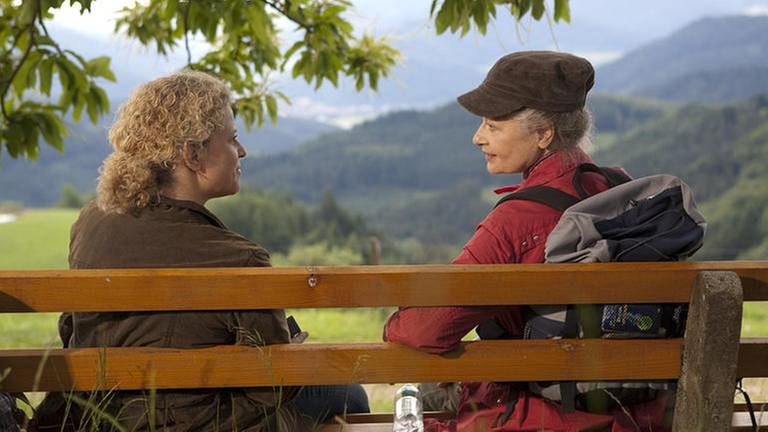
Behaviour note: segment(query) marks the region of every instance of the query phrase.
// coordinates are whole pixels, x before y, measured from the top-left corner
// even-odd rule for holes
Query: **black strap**
[[[577,166],[572,177],[572,183],[579,196],[577,197],[573,196],[558,189],[542,185],[529,187],[518,192],[511,193],[503,197],[496,203],[495,208],[507,201],[514,200],[524,200],[536,202],[542,204],[559,211],[563,212],[569,207],[590,196],[584,188],[582,182],[582,178],[585,173],[596,173],[602,175],[606,180],[610,188],[627,182],[632,179],[620,169],[600,167],[590,163],[585,163]]]
[[[516,406],[517,401],[519,396],[518,390],[514,389],[510,389],[510,391],[506,407],[504,413],[498,418],[498,422],[496,423],[496,427],[502,426],[508,421],[512,414]]]
[[[604,167],[599,167],[590,163],[584,163],[576,167],[572,181],[572,183],[580,198],[584,199],[590,196],[583,187],[582,178],[585,173],[594,173],[602,175],[607,181],[609,188],[625,183],[632,179],[620,169]]]
[[[576,197],[557,189],[545,186],[534,186],[524,189],[518,192],[511,193],[501,198],[494,207],[497,207],[503,203],[512,200],[523,200],[536,202],[542,204],[559,211],[563,212],[569,207],[580,201],[580,199]]]
[[[562,337],[568,339],[573,339],[579,337],[579,320],[580,322],[579,311],[572,305],[567,307],[566,311],[566,315],[562,332]]]
[[[742,379],[738,379],[736,389],[743,394],[750,417],[752,423],[753,429],[756,432],[758,431],[758,426],[754,411],[754,407],[753,406],[750,398],[747,392],[743,388]]]
[[[576,396],[577,390],[575,381],[564,381],[559,384],[560,389],[561,401],[561,408],[564,413],[572,413],[575,411],[576,403]]]

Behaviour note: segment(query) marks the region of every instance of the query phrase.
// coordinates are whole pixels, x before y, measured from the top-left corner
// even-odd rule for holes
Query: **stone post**
[[[678,385],[673,425],[673,432],[730,431],[731,427],[742,314],[743,293],[739,277],[734,272],[704,271],[698,275],[692,295],[686,329],[681,374]]]

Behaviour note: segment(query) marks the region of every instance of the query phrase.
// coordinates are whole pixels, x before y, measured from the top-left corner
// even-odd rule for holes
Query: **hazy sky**
[[[303,83],[277,77],[283,91],[289,94],[295,104],[280,111],[291,115],[334,118],[336,124],[350,124],[390,109],[403,107],[402,96],[415,88],[395,82],[401,77],[406,82],[409,74],[425,64],[429,55],[443,56],[438,61],[448,62],[443,66],[456,79],[460,79],[460,68],[473,67],[481,77],[500,54],[521,49],[560,49],[584,56],[597,65],[616,59],[628,50],[666,36],[689,23],[705,16],[733,14],[768,14],[768,0],[571,0],[572,23],[549,27],[546,22],[518,25],[501,12],[485,37],[472,32],[462,40],[448,36],[436,37],[428,18],[430,0],[355,0],[349,18],[358,30],[391,37],[393,42],[404,52],[404,60],[380,93],[355,94],[350,83],[341,82],[340,89],[322,87],[319,93]],[[185,64],[186,54],[182,46],[167,58],[160,57],[152,50],[113,32],[117,11],[124,6],[134,4],[134,0],[95,0],[90,13],[81,16],[77,8],[64,7],[57,11],[50,27],[53,34],[66,47],[90,56],[111,55],[119,84],[106,84],[110,96],[118,99],[126,96],[128,91],[140,82],[177,70]],[[450,97],[440,93],[419,98],[426,106],[447,101]],[[193,57],[205,52],[205,43],[192,41]],[[281,25],[290,31],[293,24],[285,20]]]
[[[574,24],[580,20],[603,20],[608,24],[633,30],[641,30],[658,29],[662,32],[667,32],[687,22],[706,15],[739,14],[768,14],[768,2],[759,0],[645,0],[641,2],[630,0],[571,0],[571,9]],[[430,2],[426,0],[353,0],[354,9],[350,17],[364,28],[391,28],[406,22],[427,22]],[[55,12],[55,23],[84,33],[106,37],[111,34],[114,27],[115,12],[124,6],[133,4],[136,0],[95,0],[92,5],[91,13],[81,16],[77,7],[64,6]],[[653,25],[649,27],[649,20],[653,20]]]

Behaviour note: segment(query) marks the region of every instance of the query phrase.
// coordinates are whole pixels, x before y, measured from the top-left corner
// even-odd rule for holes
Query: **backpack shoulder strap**
[[[557,189],[545,186],[534,186],[524,189],[518,192],[511,193],[501,198],[493,208],[497,207],[503,203],[512,200],[523,200],[536,202],[542,204],[559,211],[563,212],[569,207],[580,201],[580,199],[574,196]]]
[[[578,194],[578,197],[571,195],[560,190],[546,186],[535,186],[511,193],[501,198],[496,204],[494,208],[509,200],[522,200],[533,201],[542,204],[559,211],[563,212],[569,207],[590,196],[583,187],[582,182],[582,176],[586,173],[596,173],[602,175],[607,181],[609,188],[625,183],[632,179],[619,168],[599,167],[590,163],[583,163],[576,167],[572,180],[574,187]]]
[[[583,163],[576,167],[572,180],[573,186],[582,200],[590,196],[585,190],[582,183],[582,178],[584,173],[595,173],[599,174],[605,178],[610,189],[616,186],[630,181],[632,179],[625,172],[618,168],[600,167],[590,163]]]

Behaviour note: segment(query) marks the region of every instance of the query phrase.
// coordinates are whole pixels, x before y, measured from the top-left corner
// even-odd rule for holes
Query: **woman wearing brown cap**
[[[240,161],[247,154],[237,135],[230,92],[221,80],[201,72],[185,71],[142,84],[122,106],[108,134],[114,150],[103,163],[96,201],[86,206],[72,228],[69,259],[71,268],[256,267],[270,266],[270,256],[264,248],[230,230],[204,206],[210,199],[238,193],[241,172]],[[272,388],[164,390],[152,395],[136,392],[119,392],[111,394],[105,407],[127,430],[193,431],[234,430],[309,431],[313,422],[328,414],[368,411],[367,396],[360,385]],[[292,342],[283,309],[201,312],[65,313],[59,324],[64,346],[81,347],[149,346],[154,347],[201,347],[231,344],[275,344]],[[54,430],[100,429],[98,425],[80,424],[71,412],[68,425]],[[83,416],[84,421],[101,416]]]
[[[496,193],[519,192],[540,184],[579,197],[572,180],[576,167],[592,160],[580,147],[589,141],[591,115],[585,107],[586,96],[594,82],[594,70],[587,60],[569,54],[543,51],[510,53],[497,61],[480,86],[458,98],[459,104],[482,119],[472,141],[484,155],[487,171],[492,174],[523,174],[522,184],[497,189]],[[664,430],[661,424],[666,401],[664,397],[649,402],[628,407],[631,419],[620,408],[602,415],[581,411],[565,412],[557,404],[528,392],[526,384],[486,383],[462,383],[456,420],[444,423],[432,422],[429,431],[529,431],[534,430],[577,431],[586,430],[637,431],[637,424],[645,430]],[[527,200],[508,200],[495,207],[478,226],[474,234],[453,262],[457,264],[544,263],[544,248],[548,236],[559,220],[561,212],[542,204]],[[465,335],[477,326],[492,323],[503,337],[522,338],[524,322],[520,306],[494,307],[458,307],[402,308],[392,315],[386,325],[384,339],[432,353],[442,353],[454,349]],[[582,179],[582,186],[590,196],[608,188],[606,179],[596,174],[588,173]]]

